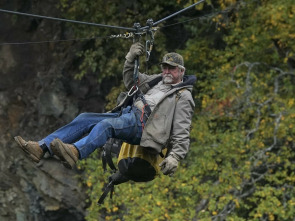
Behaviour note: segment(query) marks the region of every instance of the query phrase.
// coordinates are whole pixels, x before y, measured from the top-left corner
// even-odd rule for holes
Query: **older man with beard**
[[[162,73],[160,74],[150,75],[139,73],[138,78],[138,87],[142,93],[132,104],[126,107],[127,95],[122,101],[112,112],[106,113],[83,113],[79,115],[71,122],[52,133],[38,142],[34,141],[26,141],[19,136],[14,138],[19,145],[29,156],[34,162],[39,162],[47,151],[52,155],[58,156],[67,168],[72,168],[78,160],[86,158],[95,150],[103,146],[109,138],[117,138],[131,144],[140,145],[148,149],[152,152],[156,154],[160,153],[164,147],[169,148],[165,158],[160,165],[162,172],[166,175],[171,175],[176,171],[179,160],[184,158],[189,149],[190,140],[189,138],[191,122],[193,111],[195,105],[191,93],[197,77],[184,75],[185,69],[182,56],[173,52],[165,55],[161,63]],[[134,66],[135,59],[143,54],[144,48],[142,44],[137,42],[132,45],[126,57],[123,72],[123,81],[128,90],[134,87]]]

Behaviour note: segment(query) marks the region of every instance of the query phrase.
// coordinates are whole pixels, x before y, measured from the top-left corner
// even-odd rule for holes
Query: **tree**
[[[202,82],[198,85],[199,93],[197,97],[201,102],[198,115],[194,121],[195,127],[191,136],[197,141],[193,143],[187,162],[187,169],[198,178],[198,182],[191,184],[202,200],[196,217],[215,220],[290,220],[294,218],[294,128],[294,109],[293,94],[294,73],[292,64],[294,57],[294,39],[291,35],[294,31],[294,7],[290,1],[282,3],[275,1],[215,1],[220,7],[220,13],[208,22],[208,26],[216,26],[215,34],[210,34],[209,40],[204,38],[187,42],[186,58],[199,56],[189,69],[194,69]],[[195,36],[203,36],[207,34],[206,30],[213,30],[207,27],[205,31],[201,30]]]

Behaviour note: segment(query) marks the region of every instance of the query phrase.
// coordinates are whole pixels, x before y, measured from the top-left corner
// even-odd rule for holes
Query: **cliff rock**
[[[84,220],[87,206],[85,202],[85,187],[79,184],[78,175],[84,171],[70,170],[63,167],[59,160],[46,154],[44,159],[40,163],[36,164],[28,159],[12,138],[17,135],[21,135],[25,140],[40,140],[51,132],[70,121],[78,114],[85,111],[98,112],[103,111],[104,97],[94,76],[89,75],[81,81],[74,80],[73,76],[77,72],[79,60],[75,56],[76,52],[81,50],[82,42],[43,42],[50,40],[57,40],[71,37],[71,33],[63,23],[29,17],[0,13],[0,125],[0,221],[7,221],[13,220],[22,221],[30,220],[47,221],[61,220],[65,221]],[[57,1],[21,1],[11,0],[0,3],[0,8],[9,10],[55,17],[63,17],[56,7]],[[11,44],[11,43],[26,43],[24,44]]]

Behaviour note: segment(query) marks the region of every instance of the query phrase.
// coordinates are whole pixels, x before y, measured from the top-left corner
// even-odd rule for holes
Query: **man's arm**
[[[193,114],[195,105],[192,97],[190,92],[187,90],[183,92],[182,92],[180,97],[176,104],[176,106],[173,121],[171,135],[171,145],[172,147],[171,152],[173,152],[181,159],[183,159],[187,153],[189,149],[190,141],[190,131],[192,119]]]
[[[182,96],[177,102],[173,120],[171,136],[171,145],[172,147],[167,157],[160,163],[161,171],[166,175],[173,175],[176,170],[178,166],[178,162],[185,157],[189,149],[190,142],[189,137],[192,118],[193,112],[195,106],[190,91],[185,91],[187,92],[182,92]]]
[[[124,64],[123,73],[123,80],[126,88],[129,89],[134,85],[133,79],[134,69],[134,62],[137,56],[141,56],[142,55],[144,51],[144,47],[141,43],[137,42],[133,44],[132,44],[129,51],[126,56],[126,60]]]

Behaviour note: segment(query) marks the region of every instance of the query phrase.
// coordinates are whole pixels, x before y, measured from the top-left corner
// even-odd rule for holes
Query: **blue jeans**
[[[115,138],[120,139],[128,143],[133,144],[139,145],[142,134],[142,125],[139,119],[138,115],[135,110],[130,107],[126,107],[128,108],[123,109],[122,115],[119,116],[119,112],[113,113],[83,113],[77,116],[73,121],[57,130],[40,141],[39,142],[40,145],[45,143],[48,148],[50,153],[52,154],[52,150],[50,148],[50,144],[55,138],[59,138],[61,140],[65,143],[73,144],[79,150],[80,159],[83,159],[87,157],[95,150],[103,146],[109,138]]]

